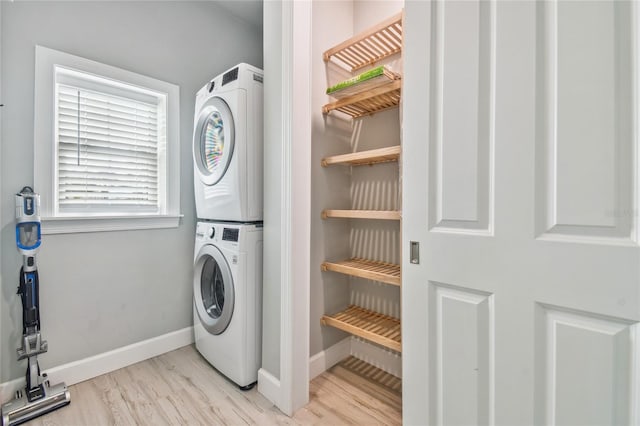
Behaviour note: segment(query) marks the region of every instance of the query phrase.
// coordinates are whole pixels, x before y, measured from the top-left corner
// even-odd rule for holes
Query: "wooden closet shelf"
[[[394,146],[371,150],[345,154],[326,157],[321,160],[321,165],[324,167],[335,164],[356,166],[363,165],[370,165],[388,162],[398,161],[401,151],[401,147],[399,146]]]
[[[331,218],[352,218],[367,219],[390,220],[401,220],[401,215],[400,211],[392,210],[388,211],[378,210],[346,210],[326,209],[322,211],[322,219]]]
[[[324,52],[323,58],[326,63],[333,57],[343,63],[352,71],[358,70],[399,52],[402,50],[403,38],[403,32],[402,11],[386,20],[364,31]]]
[[[402,84],[402,80],[395,80],[373,89],[351,96],[343,98],[335,102],[327,104],[323,106],[323,113],[327,114],[332,111],[336,110],[355,118],[366,116],[388,109],[399,106]]]
[[[401,280],[400,265],[358,258],[351,258],[351,259],[335,262],[323,262],[321,266],[322,271],[331,271],[348,275],[382,282],[388,284],[400,286]]]
[[[321,324],[334,327],[401,353],[401,331],[400,320],[386,315],[364,309],[354,305],[350,305],[346,310],[333,315],[323,315],[321,319]]]
[[[367,386],[374,383],[376,387],[376,393],[382,392],[379,396],[396,403],[399,409],[401,406],[402,380],[401,378],[384,371],[369,363],[353,356],[349,356],[331,369],[331,373],[342,376],[349,374],[355,375],[354,380]],[[367,382],[361,382],[357,378],[365,379]]]

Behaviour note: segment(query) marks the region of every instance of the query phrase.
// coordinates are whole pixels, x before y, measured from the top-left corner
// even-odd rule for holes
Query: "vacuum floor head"
[[[62,407],[67,406],[70,402],[70,394],[65,384],[62,383],[52,386],[43,385],[44,396],[29,403],[26,393],[22,391],[12,400],[2,406],[2,426],[11,426],[18,425]]]

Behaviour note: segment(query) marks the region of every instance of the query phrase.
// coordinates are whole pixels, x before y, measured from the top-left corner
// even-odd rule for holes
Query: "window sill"
[[[166,228],[177,228],[183,215],[167,215],[159,216],[155,215],[153,216],[131,216],[107,217],[103,216],[87,217],[56,217],[42,218],[42,234],[65,234],[74,233],[97,232],[132,230],[157,229]]]

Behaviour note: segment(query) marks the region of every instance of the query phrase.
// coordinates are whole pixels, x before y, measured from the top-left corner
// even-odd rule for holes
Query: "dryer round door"
[[[195,308],[202,324],[206,330],[212,334],[221,334],[228,326],[233,315],[235,294],[233,280],[229,266],[220,250],[212,245],[206,245],[201,248],[195,261],[194,282],[194,300]]]
[[[195,166],[203,183],[207,185],[214,185],[222,179],[230,164],[234,152],[235,138],[235,130],[233,117],[229,107],[225,101],[218,97],[212,97],[202,106],[198,120],[195,127],[193,143],[193,154]]]

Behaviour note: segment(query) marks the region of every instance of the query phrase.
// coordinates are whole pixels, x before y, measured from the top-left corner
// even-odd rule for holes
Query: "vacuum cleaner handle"
[[[20,285],[19,283],[18,293],[21,297],[23,312],[23,334],[30,334],[34,332],[38,332],[40,329],[39,304],[39,282],[37,270],[29,271],[24,272],[24,268],[22,266],[20,276]]]

